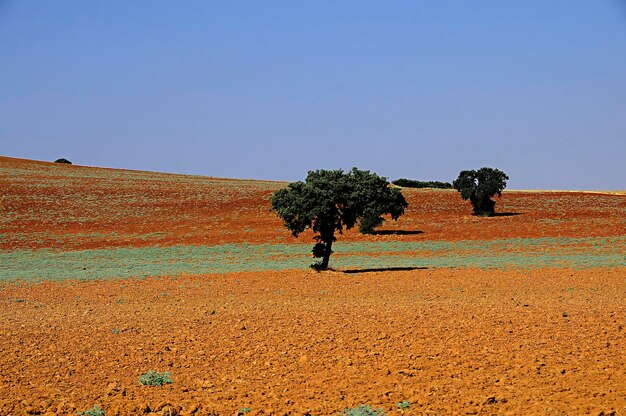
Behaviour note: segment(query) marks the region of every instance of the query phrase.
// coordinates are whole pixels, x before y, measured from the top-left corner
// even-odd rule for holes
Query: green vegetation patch
[[[156,372],[151,370],[144,374],[139,377],[139,381],[141,385],[156,386],[162,386],[166,384],[172,384],[171,372]]]
[[[212,246],[187,246],[101,249],[60,252],[49,250],[28,250],[0,251],[0,281],[30,280],[98,279],[218,273],[271,270],[306,269],[311,263],[310,244],[264,244],[256,245],[244,243]],[[626,236],[615,237],[506,239],[481,241],[362,242],[339,242],[332,248],[336,251],[332,266],[337,269],[380,269],[397,267],[530,269],[539,268],[567,268],[582,269],[604,267],[626,267]]]
[[[88,409],[83,412],[78,412],[76,413],[80,416],[104,416],[106,412],[99,407],[97,405],[92,408]]]
[[[352,408],[348,408],[344,410],[339,414],[342,416],[385,416],[385,412],[384,409],[375,409],[370,405],[360,405]]]
[[[453,189],[452,183],[439,181],[423,181],[401,178],[391,182],[395,185],[403,187],[414,188],[428,188],[449,189]]]

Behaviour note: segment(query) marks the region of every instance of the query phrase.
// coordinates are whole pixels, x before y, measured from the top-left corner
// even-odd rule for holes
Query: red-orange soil
[[[573,269],[506,270],[441,269],[355,273],[298,271],[256,272],[98,281],[30,282],[0,283],[0,415],[69,415],[99,405],[108,415],[159,414],[233,415],[248,407],[251,414],[329,415],[362,403],[385,408],[387,414],[403,414],[396,404],[408,399],[407,415],[492,414],[539,415],[626,414],[626,269]],[[268,212],[270,194],[284,184],[97,169],[0,158],[1,250],[53,248],[60,250],[132,246],[244,242],[294,242],[275,216]],[[351,231],[337,241],[487,240],[496,238],[554,236],[624,236],[625,196],[604,194],[509,192],[498,200],[497,211],[521,214],[486,219],[469,216],[470,207],[453,191],[403,190],[412,207],[399,223],[387,222],[383,229],[424,232],[362,236]],[[160,387],[141,386],[137,378],[148,370],[171,371],[173,384]]]
[[[0,413],[4,415],[39,414],[67,414],[99,404],[110,415],[141,414],[234,414],[246,406],[255,414],[329,414],[364,402],[387,409],[388,414],[400,414],[395,404],[406,399],[412,403],[406,414],[595,414],[626,411],[625,275],[623,270],[545,270],[526,272],[459,270],[420,270],[356,274],[300,272],[254,273],[121,281],[49,283],[5,287],[2,292],[0,342]],[[137,377],[149,370],[172,372],[173,384],[162,387],[140,386]]]
[[[312,234],[304,234],[296,241],[269,210],[271,194],[286,184],[278,182],[250,181],[95,168],[29,161],[0,157],[0,187],[3,191],[2,210],[8,214],[0,224],[0,249],[9,250],[19,248],[52,248],[62,250],[134,246],[209,245],[229,243],[279,243],[310,242]],[[626,232],[626,194],[567,192],[505,192],[496,202],[497,217],[483,218],[472,216],[470,204],[462,200],[455,190],[420,190],[404,188],[403,193],[410,205],[398,222],[388,221],[381,228],[387,231],[401,231],[397,233],[363,236],[353,229],[338,238],[339,243],[345,241],[484,240],[503,238],[623,236]]]

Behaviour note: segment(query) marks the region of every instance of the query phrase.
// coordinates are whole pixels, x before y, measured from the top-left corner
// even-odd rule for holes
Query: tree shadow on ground
[[[376,230],[371,234],[376,235],[415,235],[424,233],[423,231],[415,230]]]
[[[523,215],[523,213],[515,212],[498,212],[494,213],[493,217],[503,217],[514,216]]]
[[[423,270],[427,270],[429,267],[389,267],[385,268],[378,268],[356,269],[351,269],[340,271],[347,274],[363,273],[372,272],[396,271],[402,271]]]

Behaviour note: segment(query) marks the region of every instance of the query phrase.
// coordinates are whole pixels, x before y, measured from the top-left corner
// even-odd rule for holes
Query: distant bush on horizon
[[[449,189],[453,189],[452,184],[448,182],[434,181],[421,181],[401,178],[391,182],[395,185],[403,187],[414,188],[428,188]]]
[[[68,164],[72,164],[72,162],[67,159],[63,158],[62,158],[55,160],[55,163]]]

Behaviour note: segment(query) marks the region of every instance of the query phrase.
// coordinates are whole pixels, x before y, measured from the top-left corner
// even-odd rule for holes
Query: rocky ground
[[[388,415],[510,414],[515,415],[626,415],[626,261],[624,253],[626,230],[626,194],[620,193],[552,192],[507,192],[497,201],[495,218],[472,217],[470,205],[453,190],[402,190],[410,205],[398,222],[386,222],[378,234],[363,236],[352,230],[340,236],[330,264],[346,270],[317,273],[307,269],[312,234],[306,232],[296,241],[269,209],[269,199],[284,183],[227,179],[83,167],[0,157],[0,415],[101,415],[94,406],[110,415],[233,415],[237,414],[328,415],[362,404],[384,409]],[[171,373],[172,383],[159,386],[142,385],[139,378],[150,371]],[[424,268],[393,270],[407,264]]]
[[[388,414],[402,414],[396,403],[408,400],[410,405],[403,414],[538,414],[553,415],[626,413],[626,273],[624,269],[510,271],[442,269],[353,273],[300,271],[252,273],[62,283],[4,284],[0,291],[0,415],[47,414],[71,414],[98,406],[109,415],[150,414],[234,414],[250,408],[250,414],[331,414],[363,403],[384,408]],[[173,383],[158,387],[140,385],[139,376],[151,370],[171,373]]]

